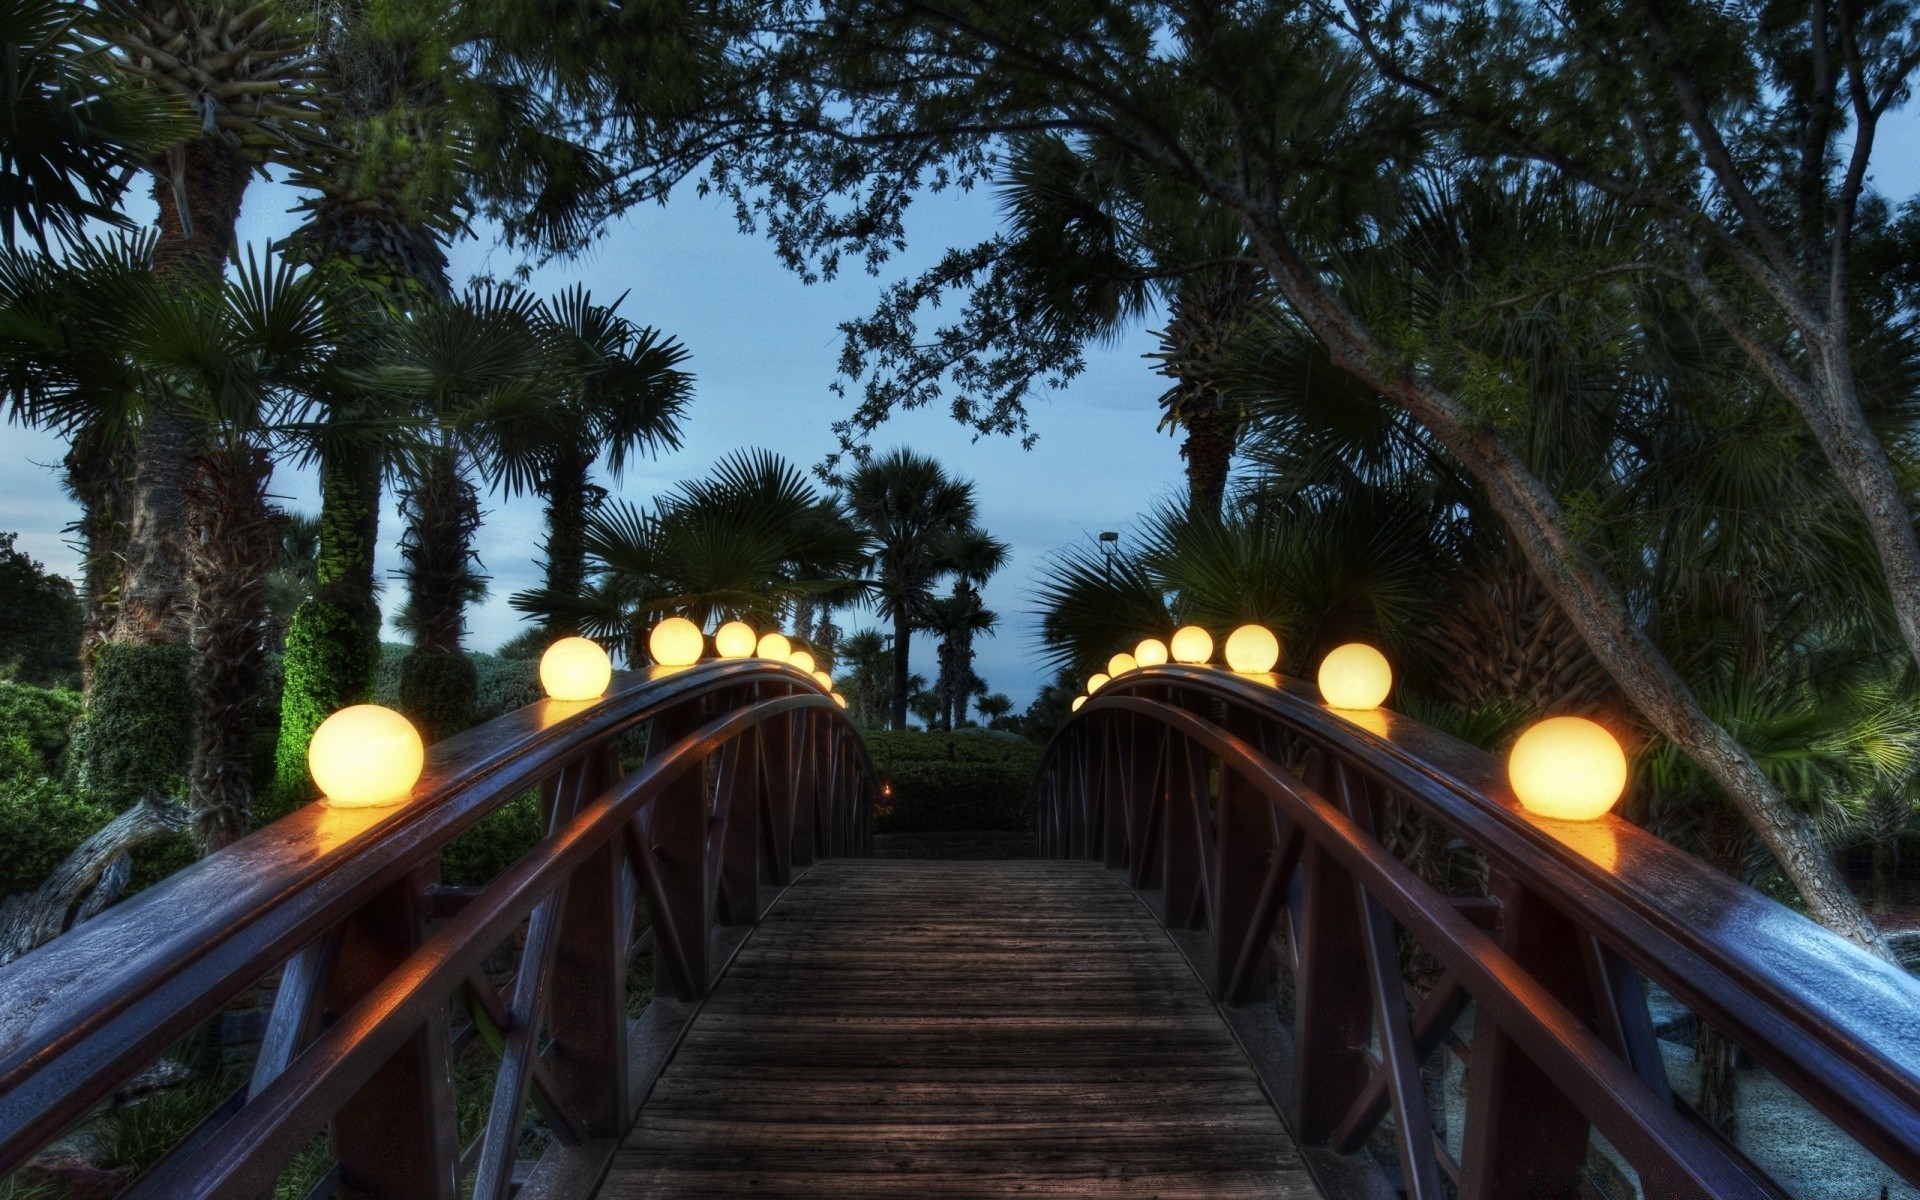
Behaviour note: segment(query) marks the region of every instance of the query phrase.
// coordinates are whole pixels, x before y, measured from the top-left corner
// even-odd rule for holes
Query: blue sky
[[[682,451],[632,467],[619,484],[602,479],[618,495],[642,502],[676,481],[699,475],[733,448],[762,445],[810,467],[836,446],[830,424],[848,413],[851,402],[833,394],[839,322],[868,312],[885,283],[927,265],[947,246],[975,241],[995,224],[992,197],[981,193],[922,198],[909,225],[910,250],[876,279],[855,270],[832,282],[808,287],[778,265],[765,241],[739,233],[729,209],[686,191],[666,206],[638,209],[614,224],[589,254],[538,268],[530,285],[547,295],[578,280],[604,301],[628,291],[622,313],[675,335],[691,350],[697,389]],[[1176,440],[1155,430],[1162,380],[1141,356],[1152,347],[1152,318],[1112,345],[1092,349],[1087,372],[1032,413],[1039,440],[1031,451],[1004,437],[975,440],[938,406],[897,417],[874,436],[875,446],[909,445],[977,483],[984,527],[1012,546],[1011,564],[986,588],[986,603],[1002,617],[997,635],[979,642],[978,673],[1024,708],[1047,677],[1035,662],[1033,581],[1046,554],[1107,529],[1125,530],[1134,517],[1184,487]],[[0,425],[0,530],[18,530],[20,547],[60,571],[75,572],[76,557],[61,530],[78,515],[59,488],[57,467],[65,447],[49,433]],[[522,628],[506,597],[535,583],[542,526],[538,500],[491,497],[477,544],[492,594],[470,614],[469,648],[489,651]],[[1911,107],[1888,120],[1877,147],[1875,177],[1882,194],[1901,199],[1920,193],[1920,123]],[[241,243],[261,246],[291,230],[294,190],[257,180],[248,192],[238,232]],[[520,262],[483,226],[452,249],[452,278],[459,283],[481,273],[509,277]],[[311,474],[282,466],[274,488],[289,509],[318,511],[317,486]],[[399,524],[390,504],[382,519],[381,573],[396,567]],[[932,642],[922,635],[913,646],[916,669],[931,673]],[[138,220],[151,219],[151,203],[139,198],[129,209]],[[875,623],[870,613],[841,618],[850,629]]]

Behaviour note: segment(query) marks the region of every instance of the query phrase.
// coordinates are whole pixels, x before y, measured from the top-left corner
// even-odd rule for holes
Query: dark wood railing
[[[136,1182],[131,1195],[254,1198],[272,1192],[285,1167],[329,1129],[334,1165],[310,1192],[453,1200],[467,1183],[476,1199],[582,1193],[600,1173],[692,1009],[779,888],[817,858],[867,853],[874,774],[862,743],[834,702],[808,676],[785,664],[744,660],[621,675],[596,702],[540,702],[436,745],[409,800],[382,810],[310,805],[209,857],[0,970],[0,1179],[259,981],[278,973],[278,990],[252,1078]],[[438,886],[439,851],[490,813],[534,786],[540,789],[546,837],[495,880],[475,890]],[[482,1038],[498,1059],[483,1133],[460,1145],[449,1064]],[[654,954],[656,1000],[637,1021],[628,1016],[630,959],[646,947]],[[537,1161],[520,1159],[528,1105],[552,1140]],[[645,731],[645,763],[623,778],[619,747]],[[519,947],[504,971],[499,951]]]
[[[1321,705],[1313,688],[1276,676],[1239,676],[1209,668],[1166,666],[1130,672],[1092,696],[1048,748],[1037,784],[1043,855],[1093,858],[1125,873],[1202,973],[1329,1191],[1367,1192],[1373,1172],[1356,1153],[1391,1120],[1392,1159],[1406,1197],[1438,1199],[1445,1174],[1468,1200],[1594,1195],[1582,1185],[1593,1128],[1634,1168],[1646,1197],[1777,1197],[1783,1190],[1671,1090],[1646,999],[1649,978],[1734,1042],[1904,1179],[1920,1185],[1920,982],[1619,818],[1577,823],[1538,819],[1518,808],[1497,759],[1389,711],[1346,716]],[[1476,852],[1488,882],[1468,895],[1446,895],[1389,849],[1381,832],[1411,811]],[[1467,1091],[1457,1161],[1440,1135],[1423,1070],[1442,1048],[1463,1060]],[[1402,966],[1407,941],[1432,958],[1416,989]],[[1290,985],[1291,1019],[1283,1024],[1269,989]],[[1454,1032],[1472,1006],[1470,1041]]]

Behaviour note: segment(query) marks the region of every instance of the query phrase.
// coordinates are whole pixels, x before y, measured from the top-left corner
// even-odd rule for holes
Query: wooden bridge
[[[123,1194],[251,1199],[285,1192],[294,1162],[327,1162],[309,1197],[884,1196],[1775,1197],[1789,1193],[1670,1087],[1649,994],[1708,1021],[1899,1180],[1920,1186],[1920,984],[1623,821],[1559,824],[1522,813],[1488,756],[1390,713],[1339,715],[1294,681],[1175,665],[1128,672],[1081,708],[1048,750],[1034,791],[1040,859],[986,864],[869,861],[871,803],[881,782],[843,714],[809,677],[781,663],[739,660],[625,675],[597,702],[542,702],[437,745],[411,798],[386,810],[308,805],[0,970],[0,1179],[248,992],[273,987],[272,1015],[252,1075]],[[529,788],[541,795],[547,836],[484,887],[442,886],[440,850]],[[454,1064],[486,1063],[480,1094],[458,1094]],[[652,1002],[633,1003],[649,966]]]

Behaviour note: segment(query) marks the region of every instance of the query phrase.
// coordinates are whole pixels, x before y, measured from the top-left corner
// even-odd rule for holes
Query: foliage
[[[0,858],[0,897],[32,891],[83,841],[113,819],[111,808],[82,800],[65,791],[39,769],[39,757],[18,736],[0,739],[0,842],[7,850]]]
[[[75,0],[15,0],[0,11],[0,124],[8,134],[0,143],[0,236],[10,248],[22,231],[46,250],[50,234],[64,241],[78,240],[85,222],[100,221],[123,228],[130,224],[117,208],[130,174],[192,127],[186,106],[117,78],[83,24],[96,15]]]
[[[315,798],[306,763],[306,750],[314,732],[329,714],[345,704],[364,702],[372,698],[379,659],[377,629],[371,631],[357,613],[316,597],[303,603],[295,613],[287,634],[281,709],[272,791],[255,805],[256,824],[264,824]]]
[[[530,850],[542,838],[541,809],[538,793],[530,791],[515,797],[454,840],[441,852],[441,875],[444,882],[454,886],[479,886],[490,882]]]
[[[880,800],[874,827],[881,831],[1019,831],[1032,829],[1035,815],[1029,791],[1039,762],[1039,748],[1012,734],[965,729],[948,733],[891,730],[870,732],[865,736],[877,770],[892,792]]]
[[[588,569],[594,581],[582,597],[540,590],[515,594],[511,604],[549,624],[570,624],[588,636],[624,647],[630,663],[647,663],[646,634],[665,615],[682,615],[704,626],[739,618],[764,628],[778,624],[784,611],[802,598],[844,596],[858,591],[854,576],[862,560],[863,540],[837,502],[819,493],[794,466],[770,451],[739,451],[723,459],[709,478],[682,482],[647,511],[625,503],[610,505],[588,521],[586,540]]]
[[[466,653],[458,649],[448,650],[432,647],[416,647],[402,660],[398,696],[400,709],[413,723],[427,743],[431,744],[471,727],[475,722],[475,707],[479,684],[477,672]]]
[[[109,1108],[101,1118],[107,1153],[100,1165],[108,1167],[129,1166],[138,1171],[144,1170],[177,1145],[232,1092],[232,1085],[221,1079],[198,1080],[156,1092],[132,1104]]]
[[[114,641],[103,644],[97,652],[85,709],[69,753],[76,792],[90,801],[120,810],[151,788],[167,795],[184,795],[186,770],[192,746],[190,720],[192,705],[187,679],[188,648],[183,645]]]
[[[0,630],[0,674],[9,674],[20,682],[42,686],[71,686],[78,679],[82,613],[73,585],[66,578],[46,571],[41,564],[15,548],[16,533],[0,532],[0,611],[8,615]]]
[[[34,687],[0,680],[0,741],[21,740],[40,763],[38,772],[58,777],[73,732],[73,727],[82,709],[82,696],[74,691]]]

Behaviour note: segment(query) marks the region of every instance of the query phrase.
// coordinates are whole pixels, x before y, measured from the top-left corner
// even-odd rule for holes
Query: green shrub
[[[881,777],[890,785],[891,795],[882,799],[875,813],[875,829],[883,831],[919,832],[972,831],[1025,831],[1034,827],[1030,789],[1041,751],[1018,736],[1000,731],[964,730],[949,734],[908,731],[872,731],[865,738]]]
[[[298,607],[288,628],[283,667],[279,722],[271,786],[260,788],[254,807],[254,825],[263,825],[315,798],[306,763],[307,748],[318,725],[339,708],[372,699],[382,648],[378,640],[378,613],[369,618],[343,605],[311,598]]]
[[[62,791],[53,780],[40,775],[30,778],[4,778],[5,769],[36,760],[19,738],[9,743],[0,745],[0,760],[13,759],[10,763],[0,762],[0,845],[7,849],[0,857],[0,896],[33,891],[77,846],[111,820],[114,814],[105,806],[88,803]]]
[[[442,882],[457,886],[479,886],[491,881],[533,847],[543,835],[538,792],[530,791],[516,797],[449,844],[441,853]]]
[[[0,680],[0,741],[21,738],[41,762],[40,773],[57,774],[71,738],[73,725],[81,710],[81,695],[76,691],[35,687]]]
[[[186,773],[191,754],[191,698],[188,685],[188,648],[183,645],[107,641],[99,647],[85,711],[76,731],[70,757],[75,791],[90,801],[121,810],[151,789],[166,795],[184,795]]]
[[[518,659],[482,654],[470,654],[478,679],[478,688],[474,709],[474,723],[484,722],[542,699],[545,694],[539,682],[537,659]]]
[[[137,1171],[146,1169],[183,1140],[233,1089],[222,1080],[202,1080],[161,1091],[125,1107],[110,1109],[102,1118],[109,1153],[100,1165],[107,1167],[130,1166]]]

